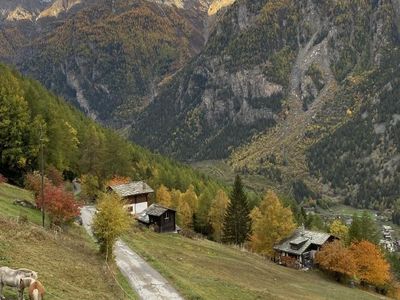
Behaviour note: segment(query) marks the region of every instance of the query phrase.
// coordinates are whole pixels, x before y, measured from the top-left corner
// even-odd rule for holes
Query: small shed
[[[309,268],[313,266],[315,255],[315,253],[321,249],[321,247],[327,243],[331,242],[337,238],[328,233],[305,230],[303,227],[298,229],[288,238],[282,241],[277,245],[274,248],[276,254],[275,258],[279,263],[287,265],[291,267],[300,268],[307,267]]]
[[[158,204],[152,204],[147,208],[140,213],[136,215],[136,219],[141,223],[149,226],[153,225],[156,232],[176,232],[176,211],[172,209],[164,207]]]
[[[140,213],[148,207],[149,195],[154,193],[154,191],[148,184],[143,181],[138,181],[130,183],[110,186],[106,189],[111,192],[114,192],[122,198],[123,198],[126,203],[125,207],[126,207],[129,212],[134,215]]]

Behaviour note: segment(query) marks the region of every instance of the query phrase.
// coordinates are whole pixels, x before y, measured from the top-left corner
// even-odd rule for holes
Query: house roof
[[[162,206],[158,204],[153,204],[140,213],[136,215],[136,218],[140,221],[144,222],[145,223],[150,223],[149,216],[160,216],[166,212],[167,211],[175,211],[175,210],[168,208]]]
[[[116,193],[121,197],[125,197],[143,194],[154,193],[154,191],[148,184],[143,181],[135,181],[137,182],[132,182],[127,184],[123,184],[111,186],[110,185],[110,189],[114,191]]]
[[[300,236],[290,241],[290,244],[297,245],[299,245],[307,241],[309,239],[303,236]]]
[[[328,233],[319,232],[307,230],[300,228],[294,232],[292,236],[284,240],[279,244],[274,247],[274,249],[280,251],[298,255],[300,255],[308,249],[310,245],[314,244],[320,246],[322,246],[332,235]],[[291,245],[298,245],[301,247],[294,249],[292,248]]]

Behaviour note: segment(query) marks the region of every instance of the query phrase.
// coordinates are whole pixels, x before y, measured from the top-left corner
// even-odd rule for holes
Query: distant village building
[[[133,215],[137,214],[142,212],[148,207],[149,195],[154,193],[154,191],[148,184],[143,181],[139,181],[135,182],[131,182],[131,183],[109,186],[107,190],[111,192],[115,192],[115,193],[126,201],[126,205],[124,207]]]
[[[156,232],[175,232],[177,228],[176,223],[176,211],[172,209],[164,207],[158,204],[152,204],[142,212],[136,215],[136,219],[141,223],[147,226],[153,226]]]
[[[296,230],[293,235],[283,241],[274,247],[275,253],[275,260],[281,264],[296,268],[309,268],[313,266],[316,252],[320,250],[322,246],[337,239],[332,234],[306,230],[303,227]]]
[[[396,248],[396,244],[392,237],[392,232],[394,231],[391,226],[383,225],[382,227],[382,231],[383,239],[380,240],[379,244],[389,252],[395,252],[397,247]]]

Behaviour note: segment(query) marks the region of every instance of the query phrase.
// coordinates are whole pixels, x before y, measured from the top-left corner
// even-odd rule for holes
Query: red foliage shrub
[[[39,197],[41,189],[41,176],[39,172],[36,171],[31,173],[26,174],[25,179],[25,188],[29,190],[34,192],[35,198]],[[50,184],[51,184],[47,178],[45,176],[44,181],[45,185]]]
[[[64,190],[63,187],[57,187],[49,183],[45,185],[44,192],[44,210],[48,213],[53,224],[60,225],[64,223],[69,221],[80,214],[78,203],[75,200],[73,194]],[[42,206],[42,200],[39,195],[36,199],[36,203],[39,208],[43,207]]]

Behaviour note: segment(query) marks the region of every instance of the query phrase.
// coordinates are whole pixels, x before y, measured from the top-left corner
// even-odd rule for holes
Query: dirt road
[[[154,269],[144,260],[127,246],[124,242],[118,240],[114,248],[114,253],[117,265],[122,273],[128,280],[130,284],[141,298],[147,300],[179,300],[183,299],[171,285]],[[97,210],[91,206],[86,206],[81,209],[81,214],[83,225],[89,234],[92,236],[91,225],[93,216]]]

